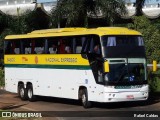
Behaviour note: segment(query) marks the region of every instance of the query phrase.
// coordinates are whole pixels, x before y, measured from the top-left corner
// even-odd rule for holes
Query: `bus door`
[[[90,85],[89,83],[89,88],[90,92],[94,95],[91,96],[95,96],[95,99],[100,99],[102,98],[96,96],[103,92],[104,88],[103,83],[104,85],[103,76],[103,63],[104,61],[102,57],[101,47],[100,40],[99,36],[93,35],[89,36],[88,35],[85,41],[83,46],[82,53],[84,53],[86,55],[86,59],[88,59],[90,66],[92,72],[92,78],[88,78],[93,82]],[[95,80],[92,80],[90,79],[94,79]]]

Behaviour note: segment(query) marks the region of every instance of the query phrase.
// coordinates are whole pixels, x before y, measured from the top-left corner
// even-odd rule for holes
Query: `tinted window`
[[[45,39],[43,38],[39,39],[32,40],[32,46],[34,49],[34,53],[37,54],[44,54],[45,52]]]
[[[104,36],[102,37],[103,45],[103,46],[107,47],[108,46],[129,46],[127,45],[136,46],[144,46],[144,42],[142,37],[140,36]]]
[[[21,40],[13,40],[9,41],[5,41],[5,54],[21,54],[22,52],[22,45],[20,41]]]

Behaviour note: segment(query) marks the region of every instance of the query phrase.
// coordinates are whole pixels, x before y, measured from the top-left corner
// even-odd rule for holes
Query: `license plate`
[[[127,95],[126,98],[129,99],[134,99],[134,96],[132,95]]]

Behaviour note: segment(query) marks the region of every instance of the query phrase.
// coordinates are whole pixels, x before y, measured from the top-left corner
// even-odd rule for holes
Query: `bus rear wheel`
[[[87,89],[83,89],[82,92],[81,97],[81,101],[84,108],[90,108],[91,107],[91,103],[92,102],[88,101],[88,94]]]
[[[33,89],[32,85],[28,85],[30,86],[27,86],[27,94],[28,100],[32,102],[35,101],[36,97],[33,93]]]
[[[23,84],[20,84],[18,87],[18,93],[22,101],[23,100],[27,100],[27,93],[26,89],[25,89]]]

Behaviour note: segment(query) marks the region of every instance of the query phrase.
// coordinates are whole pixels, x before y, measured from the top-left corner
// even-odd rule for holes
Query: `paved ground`
[[[84,109],[79,102],[74,100],[62,99],[47,97],[38,97],[38,100],[35,102],[21,101],[19,97],[15,94],[9,93],[2,90],[0,90],[0,109],[8,111],[19,111],[40,112],[45,116],[51,116],[53,117],[44,118],[40,118],[37,120],[41,119],[50,120],[48,119],[54,120],[52,119],[59,120],[73,120],[75,119],[80,120],[85,119],[90,120],[109,119],[116,120],[121,119],[126,120],[129,118],[124,118],[125,114],[129,114],[134,115],[134,113],[138,114],[142,114],[138,112],[141,111],[146,114],[149,112],[149,114],[159,114],[159,118],[160,116],[160,95],[156,94],[151,96],[149,101],[145,102],[132,102],[124,103],[126,102],[120,103],[112,103],[106,104],[94,103],[92,108],[88,109]],[[148,111],[159,111],[158,113],[150,112]],[[105,117],[100,117],[101,115]],[[156,119],[154,118],[149,118],[152,119]],[[128,112],[126,111],[130,111],[131,112]],[[120,117],[118,116],[122,116],[123,117]],[[125,111],[125,112],[121,112],[124,111]],[[113,117],[116,116],[117,116],[117,117]]]

